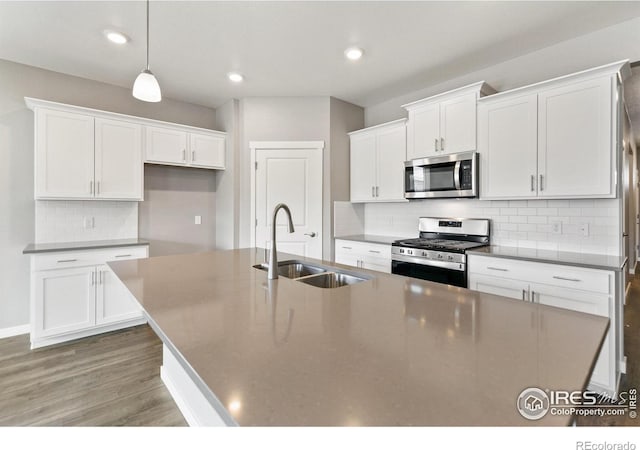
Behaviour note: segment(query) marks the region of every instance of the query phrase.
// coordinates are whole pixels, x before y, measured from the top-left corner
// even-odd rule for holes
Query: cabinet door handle
[[[526,290],[524,289],[522,289],[522,300],[525,301],[525,296]]]
[[[551,278],[559,280],[575,282],[579,282],[581,281],[580,279],[570,278],[563,277],[559,276],[554,276]]]
[[[501,268],[488,266],[487,269],[492,270],[504,272],[508,272],[508,269]]]
[[[93,181],[90,181],[89,185],[90,187],[90,194],[93,195],[94,193],[94,189],[93,185],[94,187]]]
[[[438,152],[438,140],[436,137],[434,140],[434,151],[437,152]]]
[[[544,187],[543,186],[543,176],[541,173],[539,176],[539,190],[542,191],[543,191]]]
[[[99,195],[100,193],[100,181],[97,181],[96,184],[96,195]]]
[[[95,271],[92,271],[91,273],[90,286],[93,286],[95,282],[94,279],[95,275]]]
[[[125,254],[121,255],[116,255],[115,258],[129,257],[133,256],[130,254]]]
[[[57,263],[65,263],[74,262],[78,260],[76,259],[66,259],[64,260],[57,260]]]
[[[382,252],[375,250],[369,250],[370,253],[374,253],[378,254]]]
[[[192,162],[196,160],[195,155],[195,150],[192,150],[191,152],[191,156]]]
[[[186,151],[184,148],[182,151],[182,158],[185,163],[186,161]]]
[[[534,192],[535,192],[535,175],[531,175],[531,191]]]
[[[372,192],[371,196],[374,197],[375,197],[375,186],[372,186]]]
[[[341,248],[350,250],[353,248],[351,247],[343,246]]]
[[[440,140],[440,151],[444,151],[444,138],[441,137]]]
[[[312,232],[308,233],[304,233],[304,235],[312,237],[312,238],[316,236],[317,235],[316,232]]]
[[[535,295],[536,295],[535,291],[531,291],[531,297],[530,301],[533,303],[535,303]]]
[[[378,197],[379,197],[379,186],[376,186],[375,189],[375,196]]]

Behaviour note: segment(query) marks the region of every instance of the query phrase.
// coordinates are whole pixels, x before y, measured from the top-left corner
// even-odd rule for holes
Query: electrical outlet
[[[551,223],[550,221],[551,229],[551,233],[556,234],[562,234],[562,222],[558,221],[552,221]]]
[[[585,236],[589,236],[589,224],[587,223],[583,223],[579,225],[579,229],[582,235]]]
[[[91,217],[83,217],[83,226],[85,229],[89,229],[92,228],[93,222]]]
[[[201,225],[202,221],[202,217],[200,215],[196,215],[194,219],[195,226],[196,225]]]

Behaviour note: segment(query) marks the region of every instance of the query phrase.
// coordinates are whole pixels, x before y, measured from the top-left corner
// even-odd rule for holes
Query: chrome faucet
[[[284,209],[287,214],[289,223],[289,233],[293,233],[295,231],[290,210],[286,204],[282,203],[275,206],[272,216],[272,226],[271,245],[269,258],[268,275],[268,279],[279,279],[276,242],[276,222],[277,214],[280,209]]]

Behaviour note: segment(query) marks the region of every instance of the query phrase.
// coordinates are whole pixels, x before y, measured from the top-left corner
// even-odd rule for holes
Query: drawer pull
[[[378,254],[382,252],[375,250],[369,250],[370,253],[374,253]]]
[[[121,255],[116,255],[115,258],[131,257],[133,255],[129,254],[125,254]]]
[[[488,266],[487,269],[492,270],[504,272],[508,272],[508,269],[501,268]]]
[[[78,260],[76,259],[68,259],[64,260],[59,260],[56,262],[60,263],[64,263],[75,262]]]
[[[353,248],[351,247],[343,246],[341,248],[350,250]]]
[[[557,276],[553,276],[552,278],[559,280],[575,282],[578,282],[582,281],[580,279],[570,278],[563,277]]]

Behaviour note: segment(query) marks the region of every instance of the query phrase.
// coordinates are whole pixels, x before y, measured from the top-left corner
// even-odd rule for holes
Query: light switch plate
[[[587,223],[583,223],[579,225],[579,229],[582,235],[585,236],[589,236],[589,224]]]
[[[201,225],[202,221],[202,217],[200,215],[196,215],[194,219],[194,223],[197,225]]]

